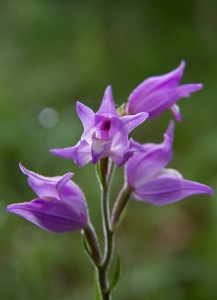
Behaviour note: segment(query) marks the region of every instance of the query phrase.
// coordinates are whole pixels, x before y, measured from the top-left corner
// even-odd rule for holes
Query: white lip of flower
[[[103,152],[108,144],[110,143],[110,140],[106,140],[97,138],[96,136],[96,132],[94,132],[92,136],[92,148],[94,152],[98,154]]]

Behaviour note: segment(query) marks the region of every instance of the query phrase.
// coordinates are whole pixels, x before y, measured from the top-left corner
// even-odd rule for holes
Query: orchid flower
[[[113,99],[111,86],[108,86],[105,91],[100,108],[96,114],[91,109],[78,101],[76,107],[78,116],[83,124],[84,130],[80,140],[76,146],[67,148],[57,149],[52,149],[51,152],[56,155],[71,159],[77,164],[82,167],[90,161],[96,164],[100,158],[110,157],[117,166],[123,165],[134,153],[129,148],[128,134],[137,126],[143,122],[148,118],[148,113],[144,112],[139,112],[138,114],[120,117],[116,111],[115,105]]]
[[[131,143],[131,147],[135,152],[134,156],[130,158],[126,165],[126,181],[128,186],[132,191],[132,196],[139,201],[146,201],[156,205],[162,205],[180,200],[188,196],[196,194],[208,194],[212,195],[213,191],[210,187],[200,183],[184,179],[180,173],[177,170],[165,168],[172,158],[172,147],[174,132],[174,123],[171,122],[164,136],[164,141],[160,144],[155,144],[151,143],[142,145],[132,140]]]
[[[27,202],[12,204],[7,207],[7,211],[18,215],[26,219],[40,227],[46,230],[52,231],[57,233],[61,233],[69,231],[75,231],[80,230],[88,225],[87,209],[84,195],[78,186],[70,180],[74,173],[68,173],[62,176],[52,177],[45,177],[28,170],[20,164],[21,171],[28,176],[28,182],[30,186],[37,195],[38,197],[30,202]]]
[[[150,118],[155,118],[164,111],[170,108],[172,111],[177,121],[181,121],[182,117],[178,106],[176,103],[179,99],[191,96],[191,92],[195,92],[203,88],[203,84],[189,84],[179,85],[182,78],[186,62],[182,61],[178,68],[164,75],[159,76],[151,77],[145,80],[135,88],[129,97],[127,105],[126,110],[128,114],[133,114],[141,112],[148,112]]]

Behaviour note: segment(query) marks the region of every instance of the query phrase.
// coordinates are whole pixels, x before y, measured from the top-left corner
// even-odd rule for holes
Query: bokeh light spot
[[[55,109],[47,107],[46,109],[41,110],[38,116],[39,123],[44,127],[47,128],[53,127],[58,123],[58,119],[59,119],[57,111]]]

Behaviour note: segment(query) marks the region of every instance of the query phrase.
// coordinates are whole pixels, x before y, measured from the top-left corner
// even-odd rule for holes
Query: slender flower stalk
[[[101,265],[102,261],[102,257],[101,250],[99,245],[98,238],[96,234],[95,230],[90,221],[87,227],[83,229],[83,233],[85,236],[87,240],[88,244],[90,248],[90,253],[87,249],[87,253],[93,263],[96,267],[99,267]]]
[[[121,218],[123,212],[128,203],[129,200],[131,196],[132,191],[125,183],[124,186],[120,192],[120,193],[116,201],[112,212],[111,221],[111,225],[112,231],[114,231],[116,230]]]
[[[111,229],[110,219],[110,215],[109,192],[110,186],[108,183],[109,180],[110,182],[112,169],[111,167],[109,173],[107,173],[108,169],[108,159],[100,159],[99,165],[97,173],[101,188],[101,205],[102,217],[104,236],[105,243],[104,248],[104,253],[103,260],[101,265],[98,269],[98,274],[99,286],[100,290],[103,300],[110,300],[111,298],[109,289],[108,274],[109,269],[112,259],[114,244],[114,238],[113,233]]]

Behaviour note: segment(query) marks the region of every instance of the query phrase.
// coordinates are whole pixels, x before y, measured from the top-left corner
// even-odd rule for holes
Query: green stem
[[[118,225],[122,214],[130,198],[132,191],[130,188],[125,185],[124,186],[121,191],[116,202],[115,203],[112,213],[111,222],[111,227],[112,231],[115,231]]]
[[[103,260],[101,266],[97,269],[99,284],[99,286],[103,300],[108,300],[112,299],[109,289],[108,274],[109,269],[113,256],[114,240],[113,233],[111,229],[110,218],[109,192],[112,176],[113,171],[114,167],[111,165],[109,169],[108,163],[109,163],[108,159],[102,159],[99,164],[97,168],[97,173],[101,188],[101,203],[102,217],[104,237],[105,241],[104,252]],[[99,175],[99,170],[101,172]]]
[[[115,244],[114,240],[116,229],[122,213],[124,209],[127,204],[131,194],[131,190],[126,186],[122,189],[114,206],[112,214],[112,217],[110,217],[110,213],[109,192],[115,168],[114,164],[106,158],[100,160],[96,167],[96,173],[100,184],[101,192],[101,204],[102,218],[104,238],[104,252],[103,256],[102,256],[97,236],[93,227],[90,222],[87,227],[83,229],[83,234],[84,238],[83,241],[85,249],[90,259],[94,265],[97,275],[98,285],[102,300],[112,300],[111,292],[112,286],[109,285],[108,276],[109,270],[113,257],[114,248]]]
[[[110,163],[109,174],[108,172],[107,182],[109,188],[111,185],[111,184],[113,177],[116,167],[114,163],[111,161]]]
[[[90,258],[96,267],[101,265],[102,260],[102,256],[101,251],[99,245],[98,239],[95,231],[90,221],[87,227],[83,229],[84,234],[86,238],[90,249],[90,254],[89,251],[87,252],[90,257]]]
[[[108,281],[108,273],[103,267],[99,267],[97,270],[98,276],[99,287],[102,299],[103,300],[112,300],[112,298],[109,290]]]

